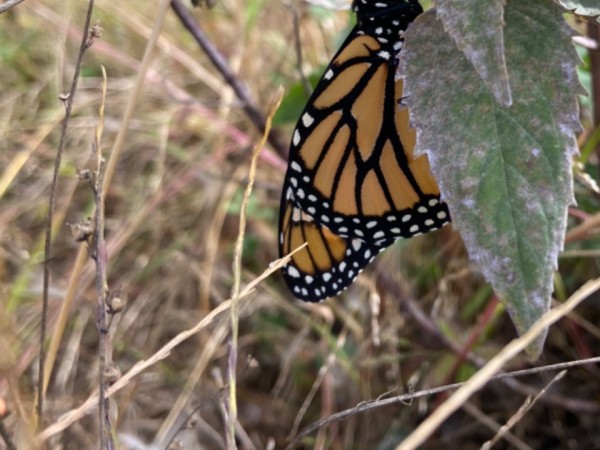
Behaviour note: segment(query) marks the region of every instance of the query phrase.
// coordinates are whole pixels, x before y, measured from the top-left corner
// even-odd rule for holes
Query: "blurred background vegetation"
[[[296,431],[318,419],[370,399],[464,380],[516,335],[510,320],[467,256],[458,235],[449,226],[437,232],[395,244],[340,297],[313,306],[295,301],[277,273],[262,283],[241,307],[238,376],[239,446],[246,449],[283,448]],[[232,258],[252,148],[260,137],[233,92],[170,10],[113,178],[106,195],[106,230],[109,286],[125,291],[129,303],[111,326],[114,361],[124,373],[231,296]],[[17,442],[31,430],[38,370],[44,225],[64,106],[57,98],[70,88],[87,2],[27,0],[0,17],[0,343],[0,394],[4,425]],[[295,0],[218,0],[213,8],[193,8],[195,18],[262,111],[267,112],[280,85],[288,92],[275,121],[276,131],[286,143],[307,96],[301,74],[314,83],[350,27],[351,14]],[[155,18],[156,2],[97,0],[93,17],[104,30],[85,55],[58,186],[50,284],[49,331],[53,335],[79,247],[67,226],[94,214],[90,188],[77,179],[77,169],[93,168],[92,146],[100,101],[100,66],[107,68],[108,84],[103,151],[108,158]],[[224,411],[229,319],[225,314],[133,381],[113,398],[120,448],[149,448],[150,442],[163,442],[155,448],[224,449]],[[594,365],[572,369],[494,448],[600,449],[600,371]],[[93,263],[90,259],[80,278],[49,383],[46,405],[47,425],[86,399],[97,386],[98,344]],[[554,376],[551,372],[508,382],[492,382],[446,422],[423,448],[477,448],[516,412],[528,394],[537,392]],[[414,402],[385,407],[329,425],[303,439],[298,448],[391,449],[446,397],[437,394]],[[242,273],[244,284],[257,277],[277,256],[277,213],[286,160],[281,149],[266,147],[260,155],[255,187],[249,204]],[[598,355],[600,300],[596,296],[551,329],[540,365]],[[562,301],[585,281],[600,274],[598,234],[587,234],[570,240],[556,276],[556,299]],[[50,440],[52,449],[96,448],[97,416],[93,413]],[[578,206],[571,209],[571,226],[587,221],[598,210],[600,198],[579,176],[576,187]],[[593,131],[590,99],[582,101],[582,147]],[[582,157],[583,172],[597,178],[598,160],[593,150]],[[589,85],[591,76],[587,51],[580,46],[582,80]],[[514,360],[509,370],[530,367],[525,358]],[[302,48],[302,63],[299,67],[295,46]],[[183,400],[185,407],[177,413],[176,399]]]

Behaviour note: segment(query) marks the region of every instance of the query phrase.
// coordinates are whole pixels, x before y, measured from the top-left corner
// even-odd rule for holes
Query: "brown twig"
[[[171,0],[171,7],[183,25],[190,33],[228,84],[230,85],[240,103],[242,108],[250,120],[260,133],[264,134],[266,127],[266,117],[256,105],[247,88],[239,78],[235,74],[223,56],[206,35],[187,8],[182,4],[180,0]],[[272,129],[268,136],[268,141],[272,147],[276,150],[279,155],[285,157],[287,154],[287,146],[273,129]]]
[[[547,327],[559,318],[567,314],[575,305],[600,288],[600,278],[587,283],[581,288],[565,303],[547,312],[526,334],[510,343],[478,372],[473,378],[465,383],[457,383],[406,394],[386,399],[379,399],[360,403],[356,407],[342,411],[315,422],[307,427],[287,446],[285,450],[294,448],[303,437],[324,426],[334,421],[343,420],[358,413],[400,402],[406,402],[420,397],[427,396],[456,389],[460,392],[464,392],[463,384],[472,388],[475,383],[480,383],[483,377],[488,377],[487,381],[512,378],[525,375],[529,375],[545,371],[565,369],[586,364],[595,364],[600,362],[600,357],[568,362],[493,375],[489,374],[499,363],[527,345],[533,338],[543,327]],[[411,441],[408,445],[414,445]],[[445,403],[440,409],[444,408]]]
[[[377,271],[377,283],[383,287],[386,291],[390,292],[393,297],[400,300],[403,305],[407,308],[409,313],[425,331],[438,340],[447,348],[460,357],[463,353],[463,349],[460,344],[450,339],[441,332],[439,328],[429,316],[422,310],[417,302],[409,296],[406,296],[396,281],[386,271]],[[597,409],[591,409],[592,405],[590,402],[569,397],[550,394],[541,399],[546,403],[574,411],[580,411],[583,409],[589,412],[597,411]],[[504,378],[503,383],[513,390],[524,395],[536,395],[535,389],[512,378]],[[480,369],[488,362],[473,352],[468,352],[465,356],[468,361]]]
[[[481,450],[490,450],[493,445],[507,434],[514,426],[534,405],[548,390],[553,384],[563,378],[566,374],[566,370],[563,370],[556,375],[533,399],[530,395],[516,413],[509,419],[505,425],[501,427],[492,439],[482,445]]]
[[[312,88],[303,70],[303,64],[304,66],[301,41],[300,30],[300,18],[297,9],[291,3],[286,1],[284,4],[288,9],[292,16],[294,39],[294,45],[296,56],[296,67],[299,74],[302,85],[306,95],[309,97],[312,93]]]
[[[91,44],[89,35],[91,19],[94,4],[94,0],[89,0],[79,53],[75,65],[75,69],[70,90],[65,99],[65,116],[62,124],[59,144],[56,155],[52,182],[50,189],[48,212],[46,223],[44,256],[42,313],[40,331],[40,349],[37,406],[37,423],[42,424],[43,415],[44,387],[44,377],[46,326],[48,310],[48,297],[50,273],[51,246],[53,221],[59,172],[66,141],[68,125],[72,112],[73,103],[77,87],[84,54]]]
[[[24,1],[25,0],[6,0],[5,2],[0,5],[0,14],[1,14],[7,11],[13,7]]]
[[[3,420],[0,420],[0,435],[3,439],[6,445],[7,450],[17,450],[17,448],[13,442],[11,437],[10,434],[6,428],[4,423]]]
[[[170,355],[173,349],[208,326],[219,314],[229,309],[232,300],[226,300],[208,314],[192,328],[179,333],[148,359],[139,361],[125,374],[114,383],[107,391],[106,395],[109,397],[129,384],[131,380],[142,372]],[[64,414],[56,420],[54,424],[42,431],[38,436],[41,441],[45,440],[65,429],[70,425],[89,413],[97,403],[98,399],[97,393],[93,393],[85,402],[78,407]],[[289,262],[293,254],[303,249],[305,244],[286,256],[273,262],[261,275],[246,285],[239,295],[239,299],[246,297],[266,278]]]
[[[105,170],[101,149],[101,139],[104,123],[104,110],[107,84],[105,68],[101,67],[103,76],[101,101],[99,113],[99,120],[96,130],[94,149],[97,156],[95,174],[91,182],[95,207],[93,254],[96,267],[97,313],[97,326],[100,334],[99,345],[99,427],[100,449],[115,448],[112,439],[109,405],[106,396],[106,382],[105,375],[112,362],[109,328],[107,320],[107,270],[108,258],[104,234],[105,213],[103,187]]]
[[[354,407],[339,412],[320,420],[314,422],[302,430],[286,448],[286,450],[290,450],[294,448],[302,438],[310,434],[314,431],[333,422],[344,420],[358,413],[363,413],[378,408],[394,404],[407,402],[415,399],[453,390],[458,389],[466,383],[455,383],[451,384],[409,393],[384,399],[379,399],[362,402]],[[490,379],[493,380],[499,380],[558,370],[589,364],[595,364],[600,363],[600,356],[588,359],[569,362],[498,374]]]

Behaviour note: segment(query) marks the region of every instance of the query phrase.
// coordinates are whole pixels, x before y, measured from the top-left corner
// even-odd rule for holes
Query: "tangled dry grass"
[[[94,214],[91,188],[77,177],[77,171],[95,168],[93,145],[101,96],[101,65],[108,74],[101,150],[108,161],[118,135],[124,138],[114,173],[105,193],[108,286],[127,295],[127,306],[115,316],[109,332],[113,360],[122,374],[154,356],[147,368],[128,380],[110,400],[111,420],[121,448],[221,449],[226,446],[231,321],[226,311],[234,282],[233,258],[252,151],[262,136],[248,117],[245,106],[169,9],[138,98],[130,98],[156,18],[156,2],[97,0],[93,18],[104,29],[84,57],[57,188],[51,258],[48,318],[49,349],[44,421],[37,430],[56,425],[97,391],[98,381],[95,269],[85,244],[75,240],[69,227]],[[516,335],[501,305],[470,263],[458,235],[450,228],[395,245],[340,298],[314,305],[295,302],[276,273],[240,299],[236,374],[238,447],[246,449],[283,448],[308,424],[371,400],[463,381]],[[0,388],[2,429],[19,449],[33,446],[43,271],[44,224],[65,105],[57,98],[70,87],[85,15],[86,2],[27,0],[0,17],[0,301]],[[348,14],[310,7],[301,1],[253,0],[220,0],[213,9],[197,8],[192,13],[255,104],[266,115],[279,85],[287,87],[300,83],[293,22],[297,16],[305,76],[323,69],[347,25]],[[572,368],[543,394],[493,448],[544,449],[600,449],[600,373],[594,364]],[[555,371],[490,382],[442,425],[422,448],[480,448],[518,411],[528,395],[539,393],[556,375]],[[449,395],[437,393],[330,422],[299,440],[295,448],[392,449]],[[260,152],[252,195],[247,204],[241,277],[242,287],[255,280],[276,258],[276,223],[286,155],[272,142]],[[597,295],[552,327],[539,366],[598,356],[600,300]],[[598,234],[573,234],[556,275],[556,299],[561,302],[585,282],[599,275]],[[82,415],[44,441],[51,449],[97,448],[97,413]],[[580,207],[572,209],[572,226],[589,223],[600,199],[581,182],[576,187]],[[531,367],[523,356],[511,360],[506,371]],[[288,141],[290,127],[281,121],[274,127],[282,142]],[[155,353],[175,337],[186,338],[160,356]],[[593,155],[583,163],[591,174],[599,169]],[[134,115],[125,130],[123,117],[134,100]]]

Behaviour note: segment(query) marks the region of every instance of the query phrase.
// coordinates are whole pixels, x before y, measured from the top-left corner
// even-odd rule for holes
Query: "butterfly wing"
[[[373,14],[361,21],[359,10],[359,23],[350,34],[326,70],[303,112],[293,134],[288,168],[283,189],[280,217],[280,254],[286,254],[304,242],[309,244],[283,271],[287,283],[300,298],[317,300],[336,294],[353,281],[356,274],[368,264],[374,255],[400,238],[411,237],[440,227],[450,220],[446,204],[440,201],[439,189],[431,173],[426,156],[414,158],[415,132],[409,126],[408,110],[402,106],[403,82],[395,79],[403,32],[411,18],[383,18]],[[333,273],[349,267],[349,262],[353,268],[332,285]],[[371,7],[387,7],[384,3],[376,2]],[[309,292],[310,296],[299,295],[297,290]],[[319,282],[319,289],[311,287],[314,282]]]
[[[293,196],[284,200],[282,207],[280,231],[280,254],[286,255],[306,243],[308,244],[292,256],[292,261],[283,268],[284,277],[288,285],[296,297],[306,301],[316,301],[336,295],[353,281],[366,265],[370,263],[375,256],[383,247],[378,248],[359,239],[353,239],[345,238],[335,234],[327,227],[313,220],[311,216],[302,211],[294,201]],[[293,191],[287,190],[290,196]]]

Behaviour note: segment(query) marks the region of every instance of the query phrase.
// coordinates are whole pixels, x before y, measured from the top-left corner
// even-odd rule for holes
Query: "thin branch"
[[[228,448],[235,448],[235,434],[237,418],[236,375],[237,360],[239,320],[239,298],[240,292],[242,267],[241,263],[246,223],[246,213],[247,207],[253,188],[258,158],[261,150],[264,147],[271,128],[272,118],[279,106],[283,97],[283,90],[280,89],[277,97],[271,109],[266,121],[265,128],[262,139],[254,148],[251,160],[248,177],[248,182],[243,197],[240,210],[240,220],[238,236],[236,241],[233,266],[234,282],[231,297],[232,300],[230,313],[231,329],[231,338],[229,350],[228,375],[229,393],[227,438]]]
[[[54,213],[59,173],[66,140],[68,125],[72,112],[73,103],[77,87],[84,54],[91,44],[90,29],[91,18],[94,4],[94,0],[89,0],[87,13],[83,30],[79,53],[75,65],[75,69],[70,90],[65,100],[66,111],[62,124],[59,144],[56,156],[52,182],[50,189],[50,194],[45,234],[44,262],[42,312],[40,331],[40,348],[37,408],[37,424],[43,424],[43,405],[45,393],[44,378],[46,327],[48,308],[48,297],[50,274],[51,246]]]
[[[460,344],[455,341],[448,339],[439,329],[435,323],[420,307],[418,303],[411,297],[406,295],[395,280],[386,271],[377,271],[377,278],[376,282],[397,299],[407,308],[409,313],[424,330],[437,339],[447,348],[459,356],[463,354],[463,349]],[[585,400],[580,400],[570,397],[555,394],[551,394],[542,398],[541,401],[556,406],[575,411],[585,410],[591,413],[596,412],[598,409],[595,403]],[[504,378],[503,383],[511,389],[524,395],[534,395],[538,392],[531,387],[513,378]],[[483,367],[488,361],[472,352],[465,354],[467,360],[474,365],[479,368]]]
[[[100,337],[99,342],[99,372],[98,376],[99,394],[99,427],[100,449],[115,448],[112,439],[109,404],[105,394],[107,388],[105,375],[112,364],[112,357],[109,329],[107,318],[107,293],[108,289],[107,278],[107,270],[108,258],[104,234],[105,216],[103,183],[105,171],[101,147],[101,138],[104,126],[104,113],[107,85],[106,69],[101,65],[103,79],[101,101],[99,111],[99,119],[96,129],[95,139],[96,165],[95,173],[92,179],[92,188],[94,196],[95,211],[93,249],[94,259],[96,266],[97,314],[97,325]]]
[[[103,190],[108,191],[113,175],[122,152],[127,134],[130,129],[129,125],[136,110],[138,99],[147,77],[155,46],[164,23],[170,0],[161,0],[156,10],[155,22],[140,65],[136,72],[136,77],[134,85],[129,91],[129,95],[117,135],[110,152],[110,156],[106,165]],[[50,350],[45,372],[50,373],[54,363],[54,357],[58,352],[66,322],[72,306],[88,254],[86,246],[81,246],[77,254],[70,276],[64,299],[58,316],[57,323],[62,325],[56,327],[50,343]],[[44,377],[44,390],[48,384],[49,376]]]
[[[226,300],[208,314],[192,328],[178,334],[148,359],[139,361],[124,375],[120,378],[106,391],[107,398],[119,391],[129,384],[131,380],[142,372],[170,355],[173,349],[208,326],[219,314],[229,309],[231,304],[231,300]],[[97,404],[99,394],[93,393],[85,402],[78,407],[64,414],[37,436],[43,441],[60,432],[92,411]],[[253,291],[259,283],[285,265],[289,263],[292,255],[304,248],[306,243],[288,255],[275,261],[258,277],[253,280],[240,292],[239,299],[246,297]]]
[[[566,373],[565,369],[556,375],[538,394],[535,398],[527,397],[526,400],[516,413],[511,417],[505,425],[500,428],[495,436],[489,441],[482,445],[481,450],[490,450],[493,445],[507,434],[514,425],[532,408],[539,398],[543,396],[553,384],[564,377]]]
[[[24,1],[25,0],[6,0],[4,3],[0,4],[0,14],[1,14],[7,11],[13,7]]]
[[[7,450],[17,450],[17,448],[13,442],[9,432],[8,431],[4,423],[3,418],[1,418],[0,421],[0,435],[3,439],[6,445]]]
[[[312,93],[312,88],[303,70],[303,58],[301,41],[300,30],[300,18],[297,9],[288,1],[284,2],[284,4],[288,9],[292,16],[294,39],[294,45],[296,56],[296,65],[305,94],[309,97]]]
[[[570,312],[580,303],[600,288],[600,277],[586,283],[580,288],[564,303],[546,312],[520,337],[510,342],[481,369],[476,373],[445,402],[426,419],[398,446],[395,450],[413,450],[423,443],[444,421],[473,395],[476,391],[480,389],[501,370],[504,365],[529,346],[541,333],[545,332],[552,325]]]
[[[286,450],[291,450],[297,445],[301,439],[310,434],[316,430],[333,422],[344,420],[354,415],[393,404],[410,402],[415,399],[454,390],[462,386],[467,382],[462,382],[431,388],[383,399],[379,398],[375,400],[365,401],[360,403],[356,406],[339,412],[327,417],[314,422],[302,430],[286,448]],[[520,377],[534,374],[558,370],[590,364],[596,364],[600,363],[600,356],[587,359],[567,362],[521,370],[498,374],[490,379],[491,381]]]
[[[226,60],[206,35],[200,27],[193,16],[180,0],[171,0],[171,7],[183,25],[190,33],[226,81],[231,87],[240,103],[242,108],[254,126],[258,129],[261,134],[265,134],[266,124],[266,117],[256,105],[247,88],[230,67]],[[286,157],[287,153],[287,145],[283,143],[279,135],[272,130],[268,136],[268,141],[280,156]]]

